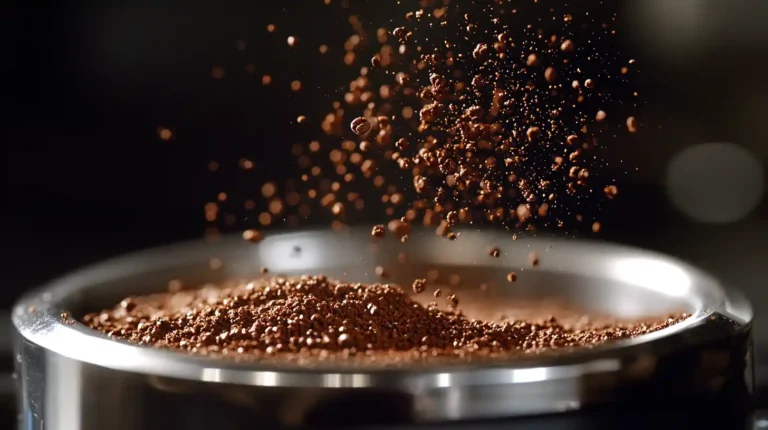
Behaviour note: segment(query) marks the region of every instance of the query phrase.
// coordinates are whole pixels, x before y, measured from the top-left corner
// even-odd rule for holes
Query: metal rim
[[[189,258],[189,254],[182,251],[211,249],[204,243],[175,245],[129,255],[97,264],[50,283],[23,297],[14,308],[12,319],[17,332],[29,341],[60,355],[80,361],[112,369],[187,380],[257,386],[348,388],[391,387],[415,392],[434,388],[519,383],[572,378],[592,374],[618,371],[621,357],[656,348],[670,348],[681,333],[692,327],[706,323],[712,313],[722,314],[745,326],[751,324],[752,308],[740,294],[728,291],[706,273],[670,257],[625,246],[548,238],[546,244],[556,244],[561,253],[568,254],[577,245],[582,258],[641,256],[674,268],[690,279],[690,285],[700,297],[701,304],[691,318],[679,324],[654,333],[616,342],[607,346],[564,354],[509,361],[501,361],[481,367],[463,364],[411,369],[372,369],[343,367],[311,369],[241,362],[193,356],[115,341],[80,324],[68,325],[60,319],[62,301],[68,296],[101,282],[151,270],[155,267],[165,267]],[[328,237],[331,232],[312,231],[268,236],[264,243],[288,244],[302,240]],[[487,243],[494,233],[480,231],[465,235]],[[542,239],[522,239],[519,244],[544,243]],[[236,237],[227,241],[242,241]],[[361,234],[353,231],[346,235]]]

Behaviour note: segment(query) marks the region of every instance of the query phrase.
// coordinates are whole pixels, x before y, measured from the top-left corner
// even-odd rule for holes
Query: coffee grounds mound
[[[551,317],[536,322],[520,320],[499,322],[468,319],[459,312],[438,309],[434,304],[425,306],[415,301],[399,286],[383,284],[353,284],[334,281],[322,276],[302,276],[293,278],[277,277],[228,286],[206,286],[201,289],[125,299],[113,309],[85,315],[82,320],[84,324],[113,338],[141,345],[173,349],[195,354],[266,360],[285,359],[307,363],[315,360],[376,361],[380,363],[411,363],[435,358],[450,359],[472,359],[476,357],[499,357],[552,350],[595,346],[611,340],[630,338],[668,327],[688,317],[684,314],[647,323],[592,326],[566,326]]]

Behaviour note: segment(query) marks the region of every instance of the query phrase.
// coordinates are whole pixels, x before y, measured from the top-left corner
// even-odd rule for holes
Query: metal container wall
[[[113,429],[218,428],[289,427],[470,421],[568,412],[601,405],[618,405],[636,402],[660,406],[714,399],[723,412],[748,407],[752,386],[751,349],[751,308],[741,295],[724,288],[704,272],[666,256],[616,245],[557,239],[526,239],[495,244],[493,232],[463,232],[459,242],[450,245],[430,232],[415,233],[405,245],[393,239],[373,240],[367,231],[353,230],[342,233],[310,232],[269,236],[257,246],[232,237],[214,244],[194,243],[148,251],[99,264],[47,285],[21,299],[13,313],[19,391],[20,429]],[[183,278],[187,284],[255,276],[262,265],[279,274],[320,273],[350,281],[377,281],[373,268],[379,265],[390,268],[392,282],[407,282],[433,268],[464,280],[456,290],[465,305],[513,307],[515,303],[559,298],[587,311],[628,319],[685,310],[693,315],[686,321],[661,331],[591,349],[559,354],[527,355],[510,361],[385,369],[369,367],[320,366],[312,369],[195,357],[113,341],[81,325],[62,322],[62,311],[75,316],[116,303],[123,296],[159,291],[170,279]],[[528,268],[527,259],[530,251],[538,251],[541,262],[538,268]],[[499,260],[487,256],[488,246],[496,244],[505,252]],[[521,279],[513,285],[505,282],[504,276],[514,267]],[[207,264],[212,257],[225,263],[221,269],[213,272]],[[408,264],[397,264],[400,252],[407,252]],[[490,285],[484,294],[476,287],[482,282]]]

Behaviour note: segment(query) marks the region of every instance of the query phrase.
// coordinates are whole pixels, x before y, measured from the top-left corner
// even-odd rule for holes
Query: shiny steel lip
[[[562,270],[576,272],[584,270],[583,261],[607,263],[626,261],[656,262],[691,280],[686,292],[697,305],[692,317],[681,323],[658,332],[596,348],[559,355],[547,355],[476,365],[463,364],[399,369],[369,369],[364,367],[306,368],[242,362],[186,355],[171,351],[148,348],[115,341],[80,324],[70,325],[61,321],[62,303],[69,295],[104,281],[182,263],[212,253],[226,257],[227,252],[243,252],[241,238],[226,238],[217,246],[202,243],[176,245],[129,255],[97,264],[50,283],[24,296],[14,307],[12,319],[17,332],[28,340],[55,353],[76,360],[118,370],[195,381],[269,387],[359,388],[386,387],[414,392],[448,387],[513,384],[575,378],[590,374],[615,372],[621,368],[621,358],[667,343],[691,327],[703,323],[714,313],[724,314],[745,327],[751,323],[753,309],[740,294],[725,290],[718,282],[702,271],[667,256],[626,246],[562,239],[521,239],[515,243],[515,258],[527,255],[530,245],[554,248],[541,263],[542,270]],[[281,248],[300,246],[311,249],[313,243],[332,237],[344,241],[344,235],[323,231],[269,235],[263,242],[250,250],[269,249],[273,255]],[[461,239],[469,255],[484,255],[475,251],[483,250],[499,236],[489,231],[465,232]],[[420,241],[435,240],[433,232],[412,234],[411,246],[418,247]],[[361,258],[354,248],[340,247],[341,258]],[[345,235],[351,239],[369,232],[354,229]],[[469,262],[489,266],[503,264],[504,258],[496,261]],[[466,264],[466,258],[450,257],[456,253],[443,255],[443,260],[457,259]],[[590,264],[590,271],[595,271],[595,264]],[[611,270],[606,266],[597,270]]]

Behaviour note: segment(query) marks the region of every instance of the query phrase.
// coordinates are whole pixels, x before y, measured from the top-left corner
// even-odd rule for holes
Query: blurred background
[[[310,140],[294,124],[297,115],[306,114],[316,123],[347,81],[338,78],[344,40],[351,34],[346,12],[323,5],[323,0],[263,2],[175,2],[156,0],[143,7],[107,0],[91,6],[62,0],[46,7],[13,6],[3,20],[6,48],[1,70],[3,193],[0,251],[2,255],[0,308],[7,310],[23,291],[82,265],[133,250],[201,236],[206,226],[203,207],[230,183],[254,184],[252,198],[259,198],[259,180],[285,181],[297,173],[290,152],[291,144]],[[612,144],[613,167],[622,171],[637,166],[622,188],[622,196],[604,215],[602,238],[664,251],[696,263],[750,296],[757,310],[756,327],[759,380],[768,383],[768,115],[768,2],[757,0],[608,0],[573,2],[600,15],[618,14],[618,39],[638,61],[640,73],[634,78],[645,101],[642,139]],[[350,0],[351,6],[382,20],[395,12],[375,1]],[[234,167],[242,156],[256,164],[246,175],[234,168],[223,169],[213,178],[207,168],[210,161]],[[289,86],[294,79],[302,80],[305,91],[291,93]],[[285,37],[299,36],[297,49],[288,49]],[[321,43],[330,46],[328,56],[315,55]],[[168,128],[170,140],[160,139],[158,128]],[[264,73],[273,76],[270,86],[261,85]],[[266,25],[275,24],[278,30],[269,34]]]

